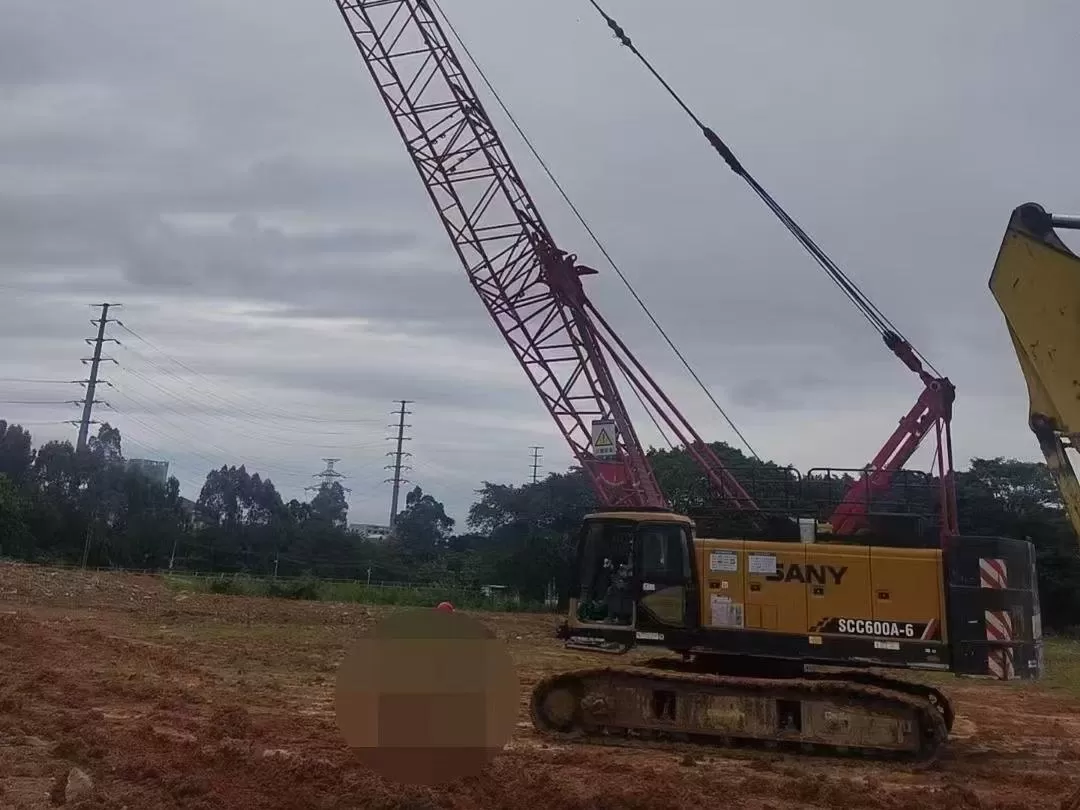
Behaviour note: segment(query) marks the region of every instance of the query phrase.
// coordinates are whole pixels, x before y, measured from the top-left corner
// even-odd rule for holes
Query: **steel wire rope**
[[[148,444],[128,436],[123,436],[122,439],[123,444],[140,448],[148,456],[155,456],[160,457],[168,454],[161,446]],[[176,478],[179,484],[193,490],[199,490],[202,485],[196,485],[195,481],[186,475],[182,476],[176,472],[179,465],[174,462],[169,462],[170,466],[169,477]]]
[[[189,381],[167,368],[159,364],[127,344],[121,343],[121,348],[139,358],[155,370],[172,378],[184,385],[186,389],[190,389],[216,400],[225,410],[215,412],[224,418],[235,419],[239,421],[244,421],[236,414],[243,414],[250,422],[267,422],[272,424],[275,420],[288,421],[282,418],[270,416],[266,417],[260,416],[256,413],[239,407],[218,396],[212,391],[207,389],[193,388]],[[354,434],[344,431],[332,431],[314,430],[290,424],[288,430],[296,432],[307,432],[311,435],[318,436],[350,436]],[[175,397],[187,398],[186,394],[172,393]],[[373,424],[376,420],[370,420]]]
[[[596,0],[587,0],[602,17],[619,42],[632,52],[698,127],[715,151],[720,155],[735,174],[742,177],[813,258],[827,275],[844,293],[868,322],[883,336],[889,331],[910,346],[915,355],[936,375],[941,375],[933,365],[900,331],[787,212],[758,182],[746,169],[727,145],[711,128],[704,124],[689,106],[634,44],[623,28],[604,10]]]
[[[112,409],[115,413],[135,422],[152,435],[160,437],[170,442],[177,442],[186,448],[185,452],[200,459],[209,465],[211,469],[216,469],[219,461],[204,453],[192,445],[191,436],[178,438],[172,431],[153,426],[139,417],[123,408],[119,408],[114,405]],[[138,403],[131,399],[133,406],[140,407]],[[131,398],[121,392],[121,396],[126,399]],[[121,441],[125,441],[126,437],[122,436]]]
[[[71,420],[54,420],[26,421],[20,420],[10,421],[0,417],[0,422],[5,422],[9,428],[19,426],[19,427],[34,426],[47,426],[71,424]]]
[[[128,345],[121,342],[120,347],[142,360],[155,370],[181,383],[187,388],[218,402],[224,410],[216,412],[220,417],[242,421],[242,415],[252,422],[262,422],[289,421],[282,417],[270,416],[262,416],[252,411],[239,407],[234,403],[220,397],[212,390],[193,387],[190,381],[179,375]],[[315,436],[352,436],[351,432],[317,430],[290,424],[288,430],[301,433],[305,432]],[[356,420],[357,424],[369,421],[373,423],[377,420]],[[178,397],[185,397],[186,395],[174,393]],[[302,421],[305,417],[296,417]],[[326,420],[329,424],[335,420]]]
[[[201,442],[200,446],[208,448],[221,458],[228,459],[246,455],[255,463],[270,473],[282,473],[289,476],[301,477],[308,474],[281,466],[276,462],[268,462],[266,457],[226,450],[220,446],[206,439],[190,433],[186,427],[179,425],[162,415],[162,419],[178,432],[180,437],[163,432],[169,438],[183,445],[190,446],[192,440]],[[137,407],[142,407],[147,414],[162,410],[163,406],[155,404],[132,394],[130,390],[113,387],[115,391],[122,397],[129,400]],[[220,465],[209,456],[192,450],[192,455],[198,455],[210,464],[212,469],[218,469]],[[164,410],[183,418],[185,415],[165,405]],[[127,416],[146,426],[128,411]],[[229,461],[224,461],[223,466],[229,466]]]
[[[265,413],[276,416],[278,418],[293,421],[306,421],[318,423],[345,424],[373,424],[379,421],[374,419],[328,419],[292,414],[267,407],[264,403],[260,403],[255,400],[246,398],[234,392],[232,395],[238,400],[247,399],[251,407],[263,409]],[[171,355],[152,342],[118,320],[117,324],[128,333],[190,373],[213,385],[213,381],[205,375]],[[223,395],[213,394],[220,399],[226,399]],[[227,403],[235,407],[236,402]]]
[[[164,411],[171,414],[175,414],[178,418],[200,425],[209,424],[187,413],[181,412],[168,403],[155,403],[142,399],[141,394],[137,397],[132,396],[130,389],[121,389],[114,385],[113,390],[128,398],[133,399],[149,411]],[[122,367],[122,373],[146,381],[152,386],[171,396],[173,394],[150,381],[129,367]],[[203,440],[206,446],[227,457],[234,454],[218,445],[204,438]],[[246,438],[261,440],[261,437],[253,437],[249,435],[239,434]],[[187,428],[177,425],[173,425],[182,432],[187,432]],[[212,422],[208,423],[213,426]]]
[[[516,120],[487,76],[436,0],[428,0],[429,4],[436,9],[485,85],[556,189],[623,284],[706,396],[754,458],[761,460],[757,453],[726,411],[719,403],[670,336],[658,321],[569,196]],[[661,429],[647,407],[646,412],[656,427]],[[670,442],[660,429],[666,441]]]

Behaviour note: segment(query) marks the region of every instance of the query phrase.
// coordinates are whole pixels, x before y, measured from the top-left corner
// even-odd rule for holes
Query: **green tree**
[[[446,514],[444,505],[429,494],[425,494],[420,486],[415,486],[406,496],[406,505],[395,521],[394,534],[396,542],[400,547],[414,554],[427,555],[444,546],[456,522]]]
[[[479,493],[479,498],[470,508],[467,521],[471,529],[487,535],[510,530],[517,533],[535,531],[559,533],[576,530],[584,516],[596,506],[595,496],[587,477],[579,467],[564,473],[553,473],[535,484],[516,486],[484,482]]]
[[[97,436],[91,436],[87,443],[87,449],[99,464],[121,464],[124,460],[122,452],[122,440],[120,431],[106,422],[100,425]]]
[[[22,486],[28,479],[32,473],[34,458],[31,434],[19,425],[10,425],[0,418],[0,474],[6,475],[15,486]]]
[[[1030,540],[1036,547],[1040,594],[1045,623],[1050,627],[1080,627],[1080,552],[1077,538],[1065,513],[1060,494],[1045,464],[999,458],[973,459],[969,470],[959,473],[957,477],[959,520],[962,534],[1012,537]]]
[[[480,569],[491,584],[505,584],[530,601],[541,601],[553,579],[564,592],[572,563],[577,532],[585,515],[595,507],[596,499],[587,478],[581,469],[575,468],[565,473],[554,473],[534,484],[512,486],[485,482],[476,503],[470,508],[468,523],[483,539],[473,538],[470,546],[484,556],[485,565]]]
[[[270,571],[287,535],[288,510],[270,479],[264,479],[257,473],[249,474],[244,465],[238,467],[225,465],[208,473],[195,507],[196,518],[200,525],[193,547],[199,550],[192,556],[196,564],[218,570]]]
[[[25,506],[23,496],[13,480],[5,473],[0,473],[0,556],[23,558],[32,555],[34,539],[30,533],[25,521]]]
[[[347,517],[348,505],[343,486],[337,481],[321,484],[317,493],[310,503],[311,518],[329,526],[344,530],[347,525]]]
[[[262,479],[258,473],[250,475],[243,464],[238,467],[225,465],[208,473],[196,504],[196,515],[205,524],[235,528],[241,526],[265,526],[285,513],[284,503],[270,479]]]

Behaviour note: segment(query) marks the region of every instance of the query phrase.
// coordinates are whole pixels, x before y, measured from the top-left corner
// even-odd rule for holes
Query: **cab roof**
[[[639,522],[670,522],[690,526],[694,525],[693,519],[667,509],[652,509],[640,507],[626,508],[609,507],[597,510],[585,516],[585,520],[615,519]]]

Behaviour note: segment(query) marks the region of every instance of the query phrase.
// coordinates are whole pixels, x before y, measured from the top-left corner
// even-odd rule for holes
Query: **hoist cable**
[[[594,0],[587,0],[602,17],[620,43],[631,51],[664,88],[701,131],[712,147],[724,160],[734,173],[743,178],[754,191],[815,260],[827,275],[856,307],[862,316],[883,336],[891,333],[910,346],[915,355],[936,375],[941,376],[930,362],[913,346],[895,326],[825,252],[757,181],[746,169],[723,140],[701,120],[634,44],[623,28]]]
[[[580,212],[516,120],[436,0],[429,0],[429,4],[437,11],[471,64],[510,122],[579,222],[627,289],[697,384],[752,456],[760,461],[760,457],[734,422],[707,387],[676,344],[661,325]],[[650,418],[657,424],[651,413],[646,409]],[[662,431],[663,438],[670,442]]]

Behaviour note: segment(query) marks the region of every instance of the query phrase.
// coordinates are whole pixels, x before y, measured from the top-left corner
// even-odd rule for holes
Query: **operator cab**
[[[697,626],[697,597],[694,572],[693,525],[688,518],[667,511],[636,508],[630,511],[608,510],[586,516],[578,541],[576,575],[570,595],[570,613],[565,632],[572,646],[609,649],[628,648],[639,641],[664,642],[671,631],[681,634]]]

